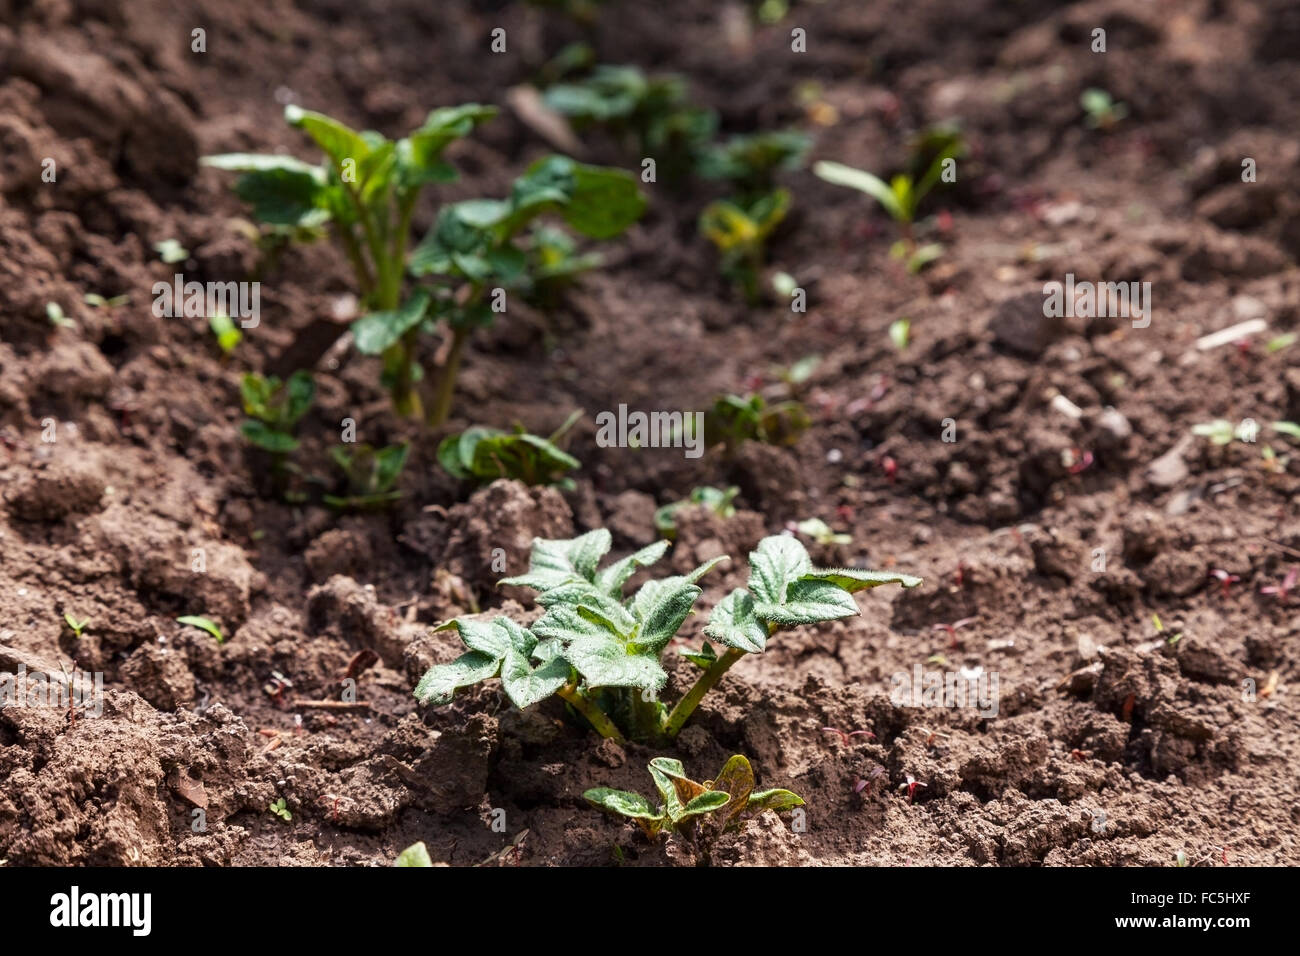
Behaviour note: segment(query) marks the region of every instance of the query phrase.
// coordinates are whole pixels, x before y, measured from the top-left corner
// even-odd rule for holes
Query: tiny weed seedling
[[[711,447],[721,444],[725,446],[727,456],[731,458],[746,440],[775,445],[793,445],[811,424],[811,418],[802,403],[792,399],[770,404],[762,395],[755,393],[744,397],[732,394],[720,396],[706,413],[704,423],[706,444]]]
[[[174,264],[185,262],[189,258],[190,252],[179,241],[173,238],[169,238],[154,243],[153,248],[163,263]]]
[[[748,202],[741,200],[716,200],[704,209],[699,220],[699,232],[716,246],[719,252],[721,272],[742,291],[748,303],[755,304],[760,300],[760,275],[766,259],[766,242],[788,213],[791,196],[787,189],[777,189]]]
[[[798,522],[795,526],[797,531],[822,546],[841,545],[848,545],[852,543],[852,536],[844,533],[836,533],[821,518],[812,518]]]
[[[1240,582],[1240,576],[1230,573],[1224,569],[1214,568],[1209,571],[1209,576],[1213,577],[1220,582],[1222,599],[1227,600],[1231,598],[1231,588],[1232,584]]]
[[[1282,604],[1288,603],[1290,593],[1295,588],[1300,577],[1300,567],[1291,566],[1280,584],[1261,587],[1259,593],[1275,597]]]
[[[906,776],[906,782],[899,786],[899,790],[906,790],[909,805],[913,803],[916,791],[927,787],[926,784],[915,780],[911,774]]]
[[[530,485],[554,485],[562,489],[573,488],[573,480],[564,476],[564,472],[578,469],[581,463],[555,445],[582,415],[577,410],[547,439],[518,430],[513,433],[477,425],[457,435],[449,436],[440,443],[437,454],[440,465],[453,477],[485,484],[500,478],[512,478]]]
[[[405,442],[376,450],[368,444],[335,446],[330,453],[332,458],[346,476],[347,494],[342,496],[325,495],[323,499],[326,505],[334,509],[358,511],[383,509],[401,499],[402,492],[393,488],[405,465],[409,451],[409,442]]]
[[[420,127],[395,142],[373,131],[358,132],[330,117],[289,105],[285,120],[307,134],[326,155],[320,166],[282,155],[229,154],[204,158],[204,164],[242,174],[234,187],[259,221],[274,226],[313,230],[329,224],[352,265],[365,313],[351,325],[358,352],[382,357],[384,383],[399,415],[425,416],[431,425],[441,424],[449,414],[462,355],[473,329],[490,323],[498,309],[486,301],[490,290],[514,285],[527,270],[527,255],[514,240],[538,216],[557,214],[576,232],[600,240],[616,236],[640,216],[645,204],[633,177],[623,171],[587,166],[557,155],[538,160],[515,182],[508,200],[469,200],[442,207],[430,233],[413,249],[408,248],[413,217],[424,187],[453,181],[458,173],[442,156],[444,149],[496,114],[495,108],[471,104],[432,111]],[[449,346],[426,416],[419,386],[425,375],[417,354],[421,333],[441,327]],[[422,282],[408,293],[407,275]]]
[[[870,731],[863,730],[845,731],[841,729],[832,727],[821,727],[822,732],[834,734],[839,737],[842,742],[846,747],[851,744],[852,738],[861,736],[869,740],[875,738],[875,734]]]
[[[1241,425],[1234,426],[1232,422],[1225,419],[1217,419],[1210,422],[1197,424],[1192,427],[1192,434],[1207,438],[1216,446],[1226,446],[1234,440],[1245,440],[1246,432],[1245,428]]]
[[[676,515],[682,508],[694,505],[703,506],[724,520],[733,517],[736,512],[733,502],[739,493],[739,488],[733,485],[724,490],[709,485],[693,488],[688,498],[667,504],[656,509],[653,520],[657,531],[666,539],[672,540],[676,534]]]
[[[1164,638],[1165,627],[1161,618],[1158,613],[1152,613],[1152,619],[1153,625],[1157,634]],[[1165,639],[1166,643],[1171,647],[1175,645],[1183,638],[1183,631],[1178,631],[1173,633]]]
[[[911,321],[907,318],[901,318],[890,324],[888,332],[891,343],[900,352],[905,351],[910,343],[910,335]]]
[[[1274,337],[1267,342],[1265,347],[1268,354],[1273,354],[1286,349],[1295,344],[1297,340],[1300,340],[1300,334],[1294,332],[1290,332]]]
[[[116,296],[109,298],[97,293],[86,293],[83,297],[84,303],[93,308],[101,308],[114,309],[126,304],[130,301],[130,296],[125,294]]]
[[[667,832],[699,837],[705,829],[712,835],[742,827],[747,820],[763,812],[778,812],[804,805],[803,799],[789,790],[777,789],[756,792],[754,774],[748,759],[742,755],[733,755],[715,779],[700,783],[687,778],[681,761],[664,757],[652,758],[648,768],[662,801],[662,806],[656,807],[639,794],[607,788],[593,788],[582,795],[592,805],[613,815],[635,822],[650,839]]]
[[[974,623],[979,619],[976,617],[968,617],[949,623],[937,623],[932,626],[932,631],[942,631],[948,634],[949,638],[948,648],[954,648],[960,647],[961,641],[957,635],[957,631]]]
[[[1129,114],[1127,104],[1116,102],[1107,91],[1097,88],[1088,88],[1080,95],[1080,104],[1085,113],[1085,122],[1090,129],[1101,130],[1110,130]]]
[[[1278,421],[1271,424],[1273,430],[1290,438],[1300,441],[1300,423],[1288,421]]]
[[[187,615],[175,619],[181,624],[198,628],[208,633],[220,644],[224,643],[225,638],[219,626],[211,619],[203,616]]]
[[[91,624],[89,619],[78,621],[76,617],[69,612],[65,612],[63,616],[65,621],[73,633],[76,639],[80,639],[84,630]]]
[[[235,324],[231,318],[223,313],[219,312],[210,317],[209,326],[215,337],[223,357],[228,357],[242,340],[243,336],[241,329]]]
[[[656,697],[668,681],[660,659],[702,593],[696,582],[726,557],[715,558],[688,574],[647,581],[634,595],[624,596],[623,587],[637,568],[653,565],[666,553],[668,542],[659,541],[601,569],[598,565],[613,543],[609,531],[600,529],[570,540],[534,540],[528,573],[499,583],[535,589],[544,612],[529,628],[503,616],[489,622],[457,617],[439,629],[455,628],[468,650],[458,660],[430,668],[416,687],[415,696],[425,704],[446,705],[457,690],[499,676],[507,697],[521,709],[553,695],[561,697],[602,736],[617,740],[674,738],[712,688],[744,654],[763,652],[770,637],[780,629],[838,619],[859,613],[853,592],[888,584],[916,587],[922,580],[903,574],[852,569],[816,569],[799,540],[788,535],[768,536],[750,556],[749,588],[733,590],[714,608],[704,629],[705,649],[689,658],[704,672],[670,711]],[[717,657],[711,641],[728,648]]]
[[[277,816],[286,822],[292,822],[292,813],[287,807],[286,800],[282,797],[270,804],[269,808],[271,813]]]
[[[46,317],[52,327],[57,328],[72,328],[76,326],[75,321],[68,317],[60,305],[56,302],[51,301],[46,303],[45,309]]]

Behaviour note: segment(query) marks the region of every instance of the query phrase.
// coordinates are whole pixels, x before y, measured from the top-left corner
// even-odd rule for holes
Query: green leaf
[[[501,623],[508,622],[508,618],[498,617],[489,622],[467,618],[455,618],[440,625],[435,631],[455,629],[466,647],[497,660],[504,658],[512,646],[512,632]]]
[[[236,181],[235,193],[251,207],[254,218],[269,225],[301,227],[320,225],[329,218],[324,208],[326,187],[319,177],[319,170],[312,168],[311,172],[294,171],[278,168],[247,172]]]
[[[916,587],[923,583],[923,579],[910,575],[893,572],[875,571],[860,569],[841,568],[837,569],[817,569],[803,575],[803,580],[824,581],[830,583],[851,593],[888,584],[898,584],[907,590]]]
[[[1296,439],[1300,441],[1300,424],[1289,421],[1278,421],[1272,423],[1272,429],[1280,433]]]
[[[597,529],[573,539],[534,539],[530,557],[530,568],[527,574],[501,581],[502,584],[530,587],[540,591],[568,582],[583,580],[594,583],[597,564],[613,545],[609,530]]]
[[[337,167],[341,167],[345,160],[351,159],[358,165],[371,152],[371,146],[363,136],[340,122],[321,113],[305,110],[293,103],[285,107],[284,115],[286,122],[304,131],[330,158]]]
[[[813,172],[820,178],[833,184],[856,189],[867,194],[877,201],[891,217],[900,222],[910,221],[910,214],[901,203],[893,188],[875,175],[836,162],[820,161],[814,165]]]
[[[606,239],[620,234],[643,215],[646,207],[645,197],[640,193],[635,177],[623,170],[579,164],[575,164],[573,195],[562,213],[565,222],[576,231],[590,238]]]
[[[315,393],[315,384],[310,372],[299,370],[291,375],[286,386],[286,399],[283,410],[282,424],[291,426],[301,419],[312,403]]]
[[[426,846],[422,841],[411,845],[400,853],[394,863],[393,867],[434,867]]]
[[[153,247],[164,263],[173,264],[184,262],[189,258],[189,252],[177,239],[165,239],[154,243]]]
[[[686,803],[674,821],[677,823],[718,810],[730,802],[730,798],[727,793],[716,790],[709,790],[698,795]]]
[[[207,156],[200,158],[201,165],[228,171],[243,172],[255,172],[278,171],[311,176],[322,186],[325,182],[325,175],[320,167],[288,155],[236,153]]]
[[[209,318],[209,326],[216,337],[218,345],[223,354],[229,354],[242,340],[243,336],[242,332],[235,324],[231,318],[223,313],[217,313]]]
[[[675,819],[681,811],[683,804],[679,796],[677,780],[687,781],[682,763],[675,758],[657,757],[650,761],[648,769],[664,803],[666,813],[670,819]]]
[[[263,422],[255,419],[247,419],[241,424],[240,431],[244,438],[254,445],[274,454],[287,454],[296,450],[299,446],[298,440],[288,433],[274,429]]]
[[[745,810],[746,814],[755,814],[767,811],[778,812],[804,805],[805,801],[795,793],[782,789],[771,789],[763,791],[751,793]]]
[[[500,676],[506,693],[517,708],[523,709],[552,695],[568,682],[570,674],[570,664],[562,657],[554,657],[534,669],[526,656],[511,647],[501,667]]]
[[[598,587],[616,597],[620,597],[624,585],[637,569],[651,566],[660,560],[667,551],[668,541],[658,541],[639,550],[630,555],[611,564],[597,573],[595,582]]]
[[[634,613],[641,623],[636,640],[636,646],[640,651],[659,653],[674,636],[692,609],[695,601],[702,592],[700,588],[681,576],[647,583],[638,593],[634,601]],[[648,591],[650,595],[643,599],[642,595]]]
[[[225,639],[220,627],[212,620],[203,616],[186,615],[177,618],[178,623],[198,628],[207,632],[220,644],[224,643]]]
[[[813,570],[811,561],[804,546],[791,535],[774,535],[762,539],[755,551],[750,553],[749,560],[751,572],[749,587],[757,603],[777,605],[784,603],[789,586]]]
[[[457,689],[475,684],[497,675],[501,664],[501,660],[477,651],[470,651],[450,663],[431,667],[420,680],[414,691],[414,695],[421,703],[439,706],[450,703]]]
[[[833,583],[816,580],[798,580],[788,586],[784,602],[755,602],[755,615],[762,620],[776,624],[786,626],[816,623],[856,615],[859,610],[851,595]]]
[[[426,289],[418,288],[399,309],[372,312],[354,321],[351,328],[358,351],[367,355],[378,355],[394,344],[409,330],[418,325],[424,318],[430,302],[430,295]]]
[[[643,820],[661,823],[664,819],[663,814],[652,807],[646,799],[639,794],[607,788],[593,788],[584,792],[583,798],[598,808],[615,815],[638,820]]]
[[[730,757],[711,786],[711,792],[724,792],[730,797],[728,810],[723,816],[721,827],[723,830],[737,820],[746,807],[755,784],[755,777],[749,761],[745,756],[737,754]]]
[[[592,687],[633,687],[657,692],[667,683],[667,675],[654,656],[629,653],[624,645],[612,639],[602,637],[578,639],[572,642],[565,651],[565,656]]]
[[[707,670],[718,658],[711,644],[706,640],[699,652],[682,652],[681,656],[703,670]]]
[[[768,628],[756,617],[753,597],[744,589],[736,589],[726,596],[713,610],[704,631],[706,636],[725,645],[749,653],[759,653],[764,652],[768,635]]]
[[[382,493],[388,491],[394,484],[404,468],[409,454],[410,446],[409,441],[405,441],[397,445],[389,446],[375,454],[374,477],[373,485],[370,490],[374,493]]]

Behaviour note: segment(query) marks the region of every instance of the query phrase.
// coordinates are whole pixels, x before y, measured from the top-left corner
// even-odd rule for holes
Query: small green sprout
[[[920,203],[942,179],[946,160],[955,159],[962,148],[961,140],[950,143],[935,156],[926,170],[917,177],[908,173],[898,173],[888,183],[868,172],[835,162],[823,161],[816,163],[813,168],[814,175],[832,184],[859,190],[874,199],[899,226],[906,242],[911,243],[913,226]]]
[[[652,759],[648,769],[662,800],[662,806],[656,807],[639,794],[602,787],[586,790],[582,796],[592,805],[613,815],[633,821],[651,839],[664,832],[695,836],[706,830],[710,836],[729,830],[737,830],[749,819],[763,812],[779,812],[803,805],[805,801],[791,791],[780,789],[755,792],[755,777],[748,759],[742,755],[733,755],[715,779],[700,783],[687,778],[682,763],[674,758],[660,757]]]
[[[796,526],[798,532],[812,539],[818,544],[823,546],[838,545],[851,545],[853,538],[848,534],[834,532],[821,518],[812,518],[798,522]]]
[[[725,490],[710,486],[701,486],[693,489],[687,498],[664,505],[655,511],[653,520],[657,531],[666,539],[671,540],[676,536],[676,515],[682,508],[695,505],[703,506],[724,520],[735,515],[736,509],[733,502],[739,493],[739,488],[734,486],[729,487]]]
[[[1086,115],[1085,122],[1090,129],[1109,130],[1129,114],[1127,104],[1115,102],[1110,93],[1098,88],[1088,88],[1083,91],[1080,97],[1080,104]]]
[[[75,638],[80,639],[84,630],[90,623],[89,619],[78,621],[76,617],[69,612],[65,612],[63,616],[65,621],[73,632]]]
[[[293,429],[309,408],[315,396],[315,385],[310,373],[299,370],[284,383],[276,376],[264,377],[256,373],[245,373],[241,382],[241,393],[244,411],[250,417],[241,425],[241,434],[252,444],[271,453],[280,470],[287,456],[298,448],[299,442],[293,435]]]
[[[1217,419],[1210,422],[1194,425],[1191,430],[1194,435],[1208,438],[1215,446],[1225,446],[1229,444],[1235,439],[1245,441],[1250,426],[1245,423],[1234,426],[1231,421],[1224,419]]]
[[[270,804],[269,808],[271,813],[279,817],[286,822],[292,821],[292,814],[288,808],[285,799],[282,797]]]
[[[782,188],[763,195],[747,205],[731,200],[716,200],[706,207],[699,220],[699,232],[716,246],[720,253],[722,274],[739,287],[750,304],[756,304],[760,298],[759,277],[766,258],[765,247],[768,239],[787,214],[791,198],[788,190]]]
[[[61,306],[56,302],[46,302],[45,311],[48,320],[51,325],[57,328],[64,328],[75,327],[75,322],[65,314]]]
[[[555,445],[581,416],[581,411],[576,411],[547,439],[518,430],[512,432],[481,426],[474,426],[461,433],[449,436],[440,443],[437,454],[440,465],[455,478],[485,484],[500,478],[512,478],[530,485],[554,485],[562,489],[575,487],[572,480],[562,473],[580,468],[580,462]]]
[[[1180,849],[1175,856],[1175,867],[1182,868],[1189,866],[1189,859],[1185,850]]]
[[[527,265],[521,279],[526,300],[544,310],[550,311],[557,307],[564,292],[583,273],[600,267],[605,259],[598,253],[579,254],[575,240],[564,230],[542,223],[535,223],[527,251]]]
[[[1278,421],[1272,423],[1271,427],[1274,431],[1300,441],[1300,423],[1288,421]]]
[[[242,340],[243,336],[242,330],[236,325],[230,317],[221,312],[217,312],[209,318],[209,326],[216,338],[218,346],[224,356],[229,356]]]
[[[1266,350],[1269,355],[1286,349],[1293,345],[1300,337],[1296,332],[1288,332],[1270,339],[1266,345]]]
[[[801,402],[793,399],[770,403],[761,395],[755,393],[744,397],[731,394],[719,396],[705,415],[704,423],[706,444],[710,447],[723,443],[728,457],[732,457],[744,442],[751,440],[774,445],[793,445],[811,424],[811,418]]]
[[[1152,613],[1152,619],[1154,628],[1157,634],[1163,636],[1165,631],[1165,627],[1158,613]],[[1183,631],[1178,631],[1165,638],[1166,642],[1169,646],[1174,646],[1183,638]]]
[[[810,379],[822,361],[822,357],[817,354],[811,354],[796,361],[787,368],[776,368],[777,377],[788,387],[791,394],[797,394],[798,390]]]
[[[126,304],[130,301],[130,296],[125,294],[116,296],[111,298],[107,298],[100,294],[91,292],[84,295],[83,300],[85,304],[94,308],[116,308]]]
[[[177,239],[169,238],[154,243],[153,248],[158,254],[162,262],[169,264],[174,264],[183,262],[189,258],[190,252]]]
[[[405,465],[409,451],[409,441],[377,450],[367,443],[356,446],[342,445],[331,448],[331,457],[345,475],[347,483],[347,494],[343,496],[325,495],[323,499],[326,505],[337,510],[365,511],[383,509],[401,499],[402,492],[393,488]]]
[[[424,841],[419,841],[406,848],[401,852],[393,863],[393,867],[433,867],[433,863]]]
[[[198,628],[208,633],[220,644],[224,643],[225,638],[219,626],[212,619],[202,616],[187,615],[176,618],[177,622],[181,624]]]
[[[900,352],[906,350],[910,342],[910,330],[911,320],[905,317],[891,323],[888,332],[891,343]]]
[[[675,738],[710,689],[747,653],[761,653],[777,630],[858,615],[854,592],[887,584],[916,587],[922,580],[905,574],[854,569],[815,569],[803,545],[790,534],[766,537],[750,555],[749,589],[735,589],[715,606],[704,629],[704,648],[687,657],[704,671],[670,710],[657,698],[669,678],[660,661],[703,590],[695,583],[727,557],[717,557],[685,575],[648,580],[634,595],[625,596],[622,589],[638,568],[653,565],[664,556],[669,542],[659,541],[602,568],[598,565],[613,543],[609,531],[600,528],[571,540],[533,540],[529,572],[499,583],[538,590],[537,602],[546,611],[527,628],[504,615],[489,621],[458,617],[439,626],[457,630],[467,651],[454,661],[429,668],[414,691],[421,703],[441,706],[450,703],[458,689],[499,677],[507,697],[520,709],[557,695],[604,738],[654,741]],[[718,657],[709,641],[728,648]]]

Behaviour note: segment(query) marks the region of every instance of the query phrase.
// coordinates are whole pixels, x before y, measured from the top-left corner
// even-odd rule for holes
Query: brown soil
[[[715,864],[1170,865],[1178,851],[1205,865],[1300,864],[1300,604],[1258,594],[1300,560],[1300,455],[1280,474],[1261,468],[1260,445],[1186,440],[1192,425],[1213,419],[1300,420],[1300,346],[1267,354],[1265,339],[1300,328],[1300,145],[1300,20],[1288,0],[1052,3],[797,3],[785,24],[756,29],[748,45],[725,42],[726,3],[613,3],[590,30],[523,3],[0,0],[0,667],[104,672],[107,695],[98,719],[33,707],[0,710],[0,859],[12,864],[384,864],[416,839],[452,865],[487,861],[525,830],[523,865],[578,864],[695,862],[681,845],[652,846],[581,801],[593,784],[648,791],[646,747],[603,744],[567,721],[555,700],[520,714],[492,684],[424,713],[409,693],[424,666],[455,654],[455,639],[429,626],[470,608],[528,598],[493,590],[492,549],[521,571],[531,539],[611,525],[620,549],[651,540],[650,511],[703,483],[740,485],[741,517],[685,519],[671,562],[684,567],[724,549],[737,559],[708,581],[703,609],[744,579],[746,550],[790,521],[818,515],[855,538],[834,559],[923,574],[923,588],[867,592],[860,618],[792,633],[733,670],[675,747],[690,772],[705,778],[735,751],[751,757],[762,786],[789,786],[807,799],[806,833],[770,817],[713,849]],[[293,250],[263,284],[263,324],[223,363],[203,319],[155,319],[148,289],[174,272],[150,248],[173,237],[193,253],[185,271],[203,280],[244,279],[255,254],[228,222],[242,212],[225,176],[195,165],[202,153],[280,148],[311,155],[279,118],[284,98],[396,135],[439,104],[498,101],[569,41],[587,35],[603,61],[682,71],[731,132],[798,124],[817,132],[816,157],[887,170],[921,125],[959,118],[974,148],[957,187],[930,207],[951,213],[944,258],[915,278],[888,259],[892,228],[868,202],[803,172],[788,175],[796,205],[770,256],[810,290],[808,313],[741,307],[693,229],[708,188],[681,195],[653,186],[651,210],[547,327],[520,314],[475,341],[463,374],[458,420],[551,431],[574,407],[588,410],[568,448],[584,465],[574,494],[501,483],[468,497],[433,461],[437,438],[391,416],[373,362],[348,353],[317,369],[318,401],[302,427],[304,469],[321,473],[345,416],[373,443],[413,439],[402,503],[390,513],[350,518],[278,502],[239,436],[238,376],[271,365],[295,334],[350,289],[346,263],[325,245]],[[736,461],[596,447],[591,415],[614,407],[694,409],[813,351],[825,357],[804,395],[817,421],[794,449],[749,448]],[[892,705],[889,678],[933,656],[1000,674],[999,715]],[[1153,283],[1152,324],[1042,318],[1041,283],[1065,275]],[[544,146],[507,111],[453,153],[466,178],[441,196],[496,195]],[[350,660],[368,648],[378,659],[358,680],[368,711],[295,709],[291,701],[331,698]],[[1131,113],[1106,133],[1086,129],[1078,97],[1090,85],[1108,89]],[[1196,337],[1258,314],[1270,328],[1247,349],[1196,350]],[[810,79],[839,117],[814,127],[793,96]],[[204,613],[222,624],[225,645],[174,619]],[[885,332],[899,316],[911,317],[913,344],[900,355]],[[974,616],[956,648],[933,625]],[[81,305],[86,292],[132,297],[113,310]],[[631,166],[636,160],[595,139],[594,158]],[[508,29],[509,54],[485,53],[492,27]],[[52,330],[48,302],[59,302],[77,326]],[[1072,474],[1062,453],[1091,451],[1093,466]],[[1084,411],[1076,422],[1050,407],[1059,392]],[[78,641],[62,622],[65,610],[92,623]],[[809,53],[790,53],[790,27],[807,29]],[[1241,157],[1258,161],[1259,182],[1240,183]],[[1107,29],[1108,53],[1089,52],[1093,27]],[[670,654],[676,696],[691,667]],[[843,744],[826,726],[874,732]],[[189,52],[193,28],[207,30],[207,53]],[[1212,569],[1241,577],[1225,598]],[[276,701],[266,690],[277,674],[292,684]],[[41,182],[43,158],[56,161],[57,184]],[[945,418],[957,421],[957,442],[939,440]],[[283,796],[291,822],[267,812]]]

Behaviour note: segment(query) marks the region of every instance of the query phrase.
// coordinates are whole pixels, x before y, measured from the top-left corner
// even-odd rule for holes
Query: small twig
[[[373,709],[372,705],[365,701],[358,701],[352,702],[328,700],[306,700],[296,699],[290,704],[291,708],[344,711],[365,710]]]

